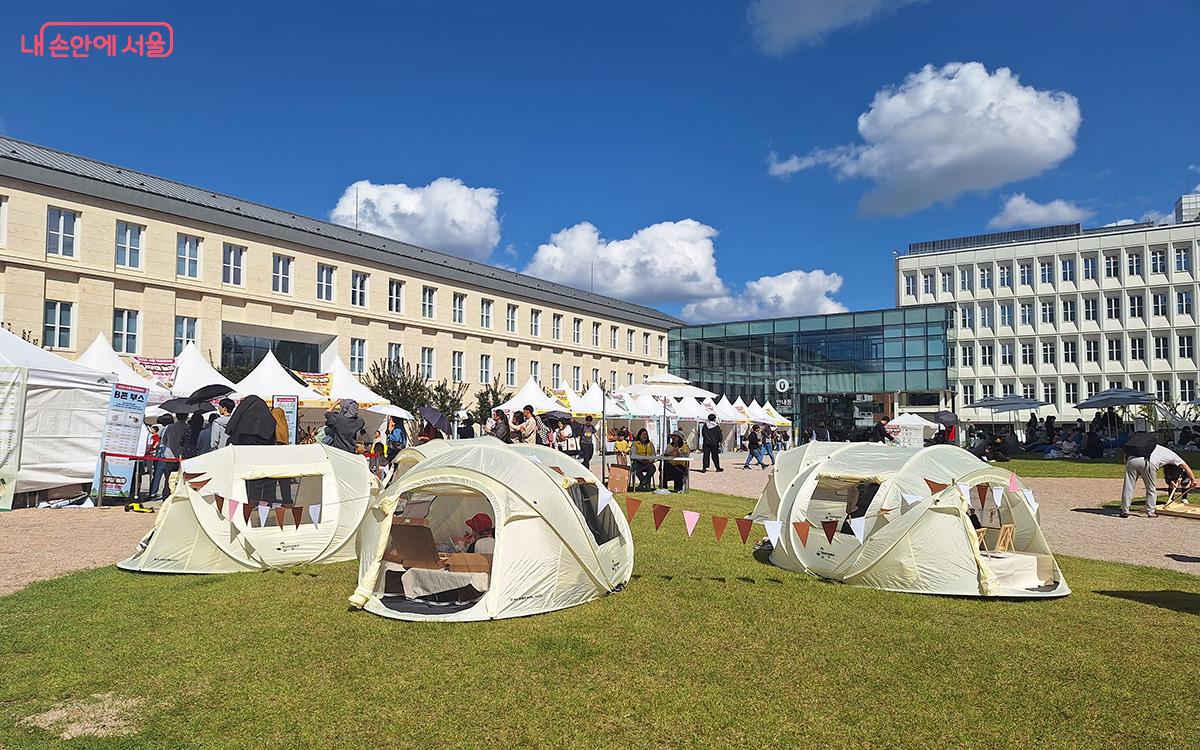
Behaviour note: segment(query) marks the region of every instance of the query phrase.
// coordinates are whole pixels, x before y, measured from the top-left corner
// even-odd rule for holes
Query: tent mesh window
[[[618,538],[620,534],[619,529],[612,515],[613,503],[606,507],[603,514],[597,514],[599,498],[599,490],[597,486],[592,484],[576,484],[570,488],[569,493],[573,503],[580,512],[590,532],[599,546]]]

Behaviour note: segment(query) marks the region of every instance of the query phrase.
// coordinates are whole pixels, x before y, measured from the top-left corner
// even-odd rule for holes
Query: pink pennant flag
[[[1007,489],[1013,492],[1018,492],[1019,490],[1015,473],[1010,473]]]
[[[687,533],[690,538],[700,517],[700,513],[695,511],[683,510],[681,512],[683,516]]]
[[[232,522],[236,519],[239,506],[239,501],[231,499],[228,502],[228,519]]]
[[[308,506],[310,517],[315,528],[318,524],[321,513],[321,504],[314,504],[309,506]]]

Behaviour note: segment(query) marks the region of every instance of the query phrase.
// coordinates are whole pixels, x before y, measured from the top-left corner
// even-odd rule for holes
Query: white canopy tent
[[[579,414],[598,416],[603,412],[605,417],[614,418],[621,418],[626,415],[621,406],[610,397],[606,397],[600,385],[594,381],[580,398],[579,405]]]
[[[674,405],[676,415],[681,419],[690,419],[700,421],[706,421],[708,413],[703,408],[695,398],[685,397],[678,400]]]
[[[768,425],[775,426],[777,420],[765,411],[755,398],[747,407],[747,412],[753,422]]]
[[[660,372],[647,378],[643,383],[631,385],[623,389],[624,393],[641,396],[680,398],[686,397],[697,398],[704,398],[715,397],[716,394],[693,385],[686,379],[664,372]]]
[[[340,357],[336,355],[329,368],[330,380],[330,400],[351,399],[357,402],[361,408],[388,404],[388,400],[367,387],[354,375]]]
[[[298,398],[301,406],[322,406],[328,401],[325,396],[298,381],[279,363],[272,351],[268,351],[255,368],[234,387],[239,400],[249,395],[257,395],[269,404],[274,396],[294,396]]]
[[[931,421],[912,413],[905,413],[892,420],[889,424],[904,427],[916,427],[921,428],[929,432],[936,432],[940,426],[938,423]]]
[[[536,379],[531,376],[525,382],[521,388],[507,401],[495,408],[505,412],[513,412],[520,411],[527,405],[531,406],[536,414],[563,410],[563,406],[545,394],[541,386]]]
[[[201,353],[194,343],[188,342],[175,358],[175,372],[170,391],[174,396],[187,397],[200,388],[211,385],[224,385],[236,391],[235,385],[216,370]]]
[[[743,423],[749,421],[744,415],[735,408],[734,404],[730,402],[726,396],[722,396],[720,400],[715,405],[715,411],[719,420],[724,422]]]
[[[791,427],[791,421],[782,416],[769,401],[766,401],[762,407],[764,412],[769,416],[774,419],[777,426],[786,427]]]
[[[117,380],[116,375],[86,367],[41,348],[0,327],[0,370],[6,370],[5,382],[0,388],[0,402],[12,417],[16,430],[0,448],[0,480],[15,483],[14,492],[21,493],[91,482],[97,463],[112,387]]]
[[[600,411],[590,412],[583,409],[583,398],[568,385],[564,383],[562,388],[563,394],[562,398],[567,403],[562,407],[576,417],[582,417],[590,415],[594,417],[599,416]]]
[[[171,393],[157,382],[139,374],[114,351],[108,338],[100,332],[90,346],[76,359],[76,363],[95,370],[112,373],[116,376],[119,383],[148,389],[148,405],[154,405],[162,402],[171,397]]]

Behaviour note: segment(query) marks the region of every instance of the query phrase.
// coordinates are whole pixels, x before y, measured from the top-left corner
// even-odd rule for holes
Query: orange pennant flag
[[[746,543],[753,524],[752,519],[743,518],[739,518],[735,520],[743,545]]]
[[[801,542],[802,546],[806,547],[811,525],[808,521],[793,522],[793,526]]]
[[[984,507],[986,499],[989,495],[990,489],[987,484],[979,484],[975,487],[979,501],[979,505],[981,509]]]
[[[627,521],[631,521],[640,508],[642,501],[626,495],[626,511]]]
[[[296,505],[291,508],[292,517],[296,528],[298,529],[302,519],[304,510],[304,506]]]
[[[654,521],[655,530],[659,529],[663,521],[671,509],[670,506],[655,503],[652,506],[652,510]]]
[[[951,485],[937,482],[928,479],[924,479],[932,494],[936,494],[948,488]]]
[[[720,542],[727,526],[728,518],[721,516],[714,516],[712,520],[716,541]]]
[[[281,530],[283,528],[288,509],[282,506],[274,508],[276,524]]]
[[[829,543],[833,543],[832,542],[839,526],[839,521],[835,520],[822,520],[821,525]]]

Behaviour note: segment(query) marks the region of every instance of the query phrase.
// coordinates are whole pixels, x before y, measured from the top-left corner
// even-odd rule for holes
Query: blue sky
[[[890,306],[894,301],[892,251],[916,241],[1076,219],[1087,225],[1157,217],[1200,182],[1200,96],[1195,92],[1200,4],[1189,2],[973,2],[882,0],[751,0],[745,2],[475,3],[108,3],[8,3],[0,52],[0,126],[9,135],[323,218],[353,221],[353,186],[358,183],[360,222],[378,232],[576,284],[612,293],[698,320]],[[19,54],[19,38],[49,20],[169,20],[176,30],[176,53],[168,59],[52,60]]]

